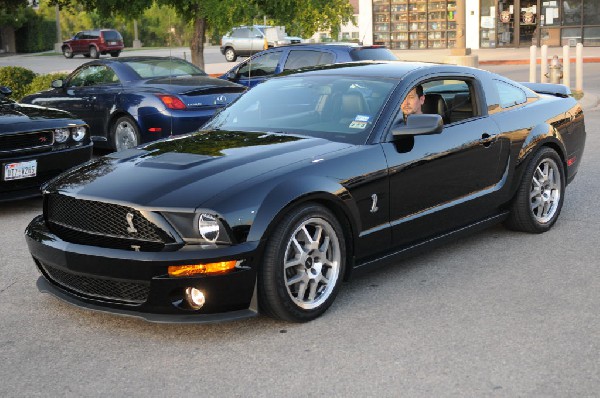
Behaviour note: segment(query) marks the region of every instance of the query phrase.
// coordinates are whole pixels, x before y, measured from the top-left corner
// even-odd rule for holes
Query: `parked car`
[[[255,25],[251,26],[244,26],[236,27],[222,37],[221,42],[220,50],[228,62],[232,62],[236,61],[238,56],[249,56],[266,49],[272,47],[292,44],[292,39],[287,39],[284,28],[277,26]]]
[[[123,49],[124,45],[122,36],[118,31],[111,29],[97,29],[78,32],[72,39],[63,42],[62,49],[63,55],[67,58],[72,58],[77,54],[82,54],[86,57],[97,58],[101,55],[109,54],[113,57],[118,57]]]
[[[331,65],[268,80],[249,91],[218,114],[199,132],[161,141],[99,159],[82,170],[61,175],[45,189],[44,214],[35,218],[25,231],[28,247],[42,276],[38,282],[39,288],[80,306],[159,321],[199,322],[241,318],[261,312],[288,321],[309,321],[323,314],[334,300],[342,281],[356,272],[397,261],[406,256],[502,221],[511,229],[533,233],[547,232],[557,221],[564,202],[566,186],[575,178],[583,155],[586,134],[582,109],[566,86],[550,84],[532,85],[537,91],[487,71],[453,65],[392,62],[365,62]],[[425,89],[424,114],[404,115],[400,106],[418,84]]]
[[[262,82],[285,71],[320,65],[354,61],[375,60],[397,60],[396,56],[388,49],[383,46],[366,46],[349,43],[338,43],[334,44],[306,44],[286,46],[269,49],[259,53],[239,64],[218,78],[229,80],[249,87],[253,87]]]
[[[167,57],[124,57],[117,59],[106,59],[88,62],[79,67],[65,79],[52,82],[52,89],[26,96],[20,102],[52,107],[69,111],[87,122],[90,126],[92,138],[96,146],[111,148],[118,151],[161,138],[193,131],[202,126],[215,112],[235,99],[245,90],[244,86],[210,77],[201,69],[183,59]]]
[[[92,146],[87,125],[66,112],[37,106],[21,105],[9,99],[11,92],[9,88],[2,86],[0,90],[0,163],[2,168],[0,172],[0,201],[19,199],[41,195],[40,186],[60,173],[70,168],[90,160],[92,155]]]

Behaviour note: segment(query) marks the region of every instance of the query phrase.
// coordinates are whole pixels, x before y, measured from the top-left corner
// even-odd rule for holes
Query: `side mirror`
[[[392,133],[394,137],[419,135],[436,134],[441,133],[443,129],[443,121],[441,116],[437,114],[420,114],[418,115],[409,115],[405,125],[403,122],[399,123],[392,128]]]
[[[4,86],[0,86],[0,94],[6,97],[10,96],[12,94],[12,90],[8,87]]]
[[[226,76],[227,80],[232,81],[238,80],[237,79],[237,70],[234,70],[227,72]]]
[[[61,79],[56,79],[58,80],[53,80],[51,84],[51,87],[56,89],[63,88],[64,84],[64,81]]]

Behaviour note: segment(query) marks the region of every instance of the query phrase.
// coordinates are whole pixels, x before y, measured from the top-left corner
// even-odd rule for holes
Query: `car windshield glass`
[[[172,58],[167,58],[163,59],[149,59],[124,61],[130,67],[142,78],[182,76],[190,76],[207,75],[204,71],[192,64],[183,60]]]
[[[271,79],[257,86],[243,95],[235,102],[221,112],[205,126],[205,129],[218,129],[236,131],[259,131],[298,134],[324,138],[328,140],[358,144],[364,143],[389,96],[398,82],[391,79],[373,79],[351,76],[314,76],[294,76],[278,79]]]
[[[365,60],[399,60],[389,49],[381,47],[375,47],[373,48],[360,48],[354,49],[350,52],[350,56],[352,60],[356,61]]]

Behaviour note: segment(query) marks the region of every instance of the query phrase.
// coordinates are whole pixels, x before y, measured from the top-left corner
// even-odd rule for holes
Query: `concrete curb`
[[[510,60],[487,60],[479,61],[479,65],[520,65],[529,64],[529,59],[512,59]],[[583,63],[600,63],[600,57],[588,57],[583,59]],[[576,58],[570,58],[570,62],[574,65],[576,61]],[[541,65],[541,59],[538,58],[536,63]],[[560,58],[561,62],[562,64],[562,58]]]

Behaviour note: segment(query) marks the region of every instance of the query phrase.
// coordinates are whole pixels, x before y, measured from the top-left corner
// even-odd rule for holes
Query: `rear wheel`
[[[96,47],[92,46],[90,46],[89,51],[90,57],[96,59],[100,58],[99,57],[99,53]]]
[[[258,280],[258,289],[259,305],[262,312],[273,317],[294,322],[304,322],[312,320],[323,314],[335,299],[345,270],[345,242],[342,228],[335,217],[328,209],[316,204],[310,204],[297,209],[287,214],[274,230],[268,241]]]
[[[112,126],[111,131],[112,146],[114,150],[119,151],[135,147],[140,144],[140,136],[138,127],[135,121],[130,116],[123,116],[118,118]]]
[[[235,62],[237,58],[237,55],[233,48],[229,47],[227,47],[225,51],[225,57],[228,62]]]
[[[65,58],[73,58],[74,55],[70,47],[64,47],[63,50],[63,54]]]
[[[533,233],[540,233],[545,232],[551,228],[558,218],[564,201],[565,181],[564,167],[561,159],[553,148],[543,147],[535,153],[527,166],[520,186],[513,201],[510,214],[505,224],[510,229]]]

